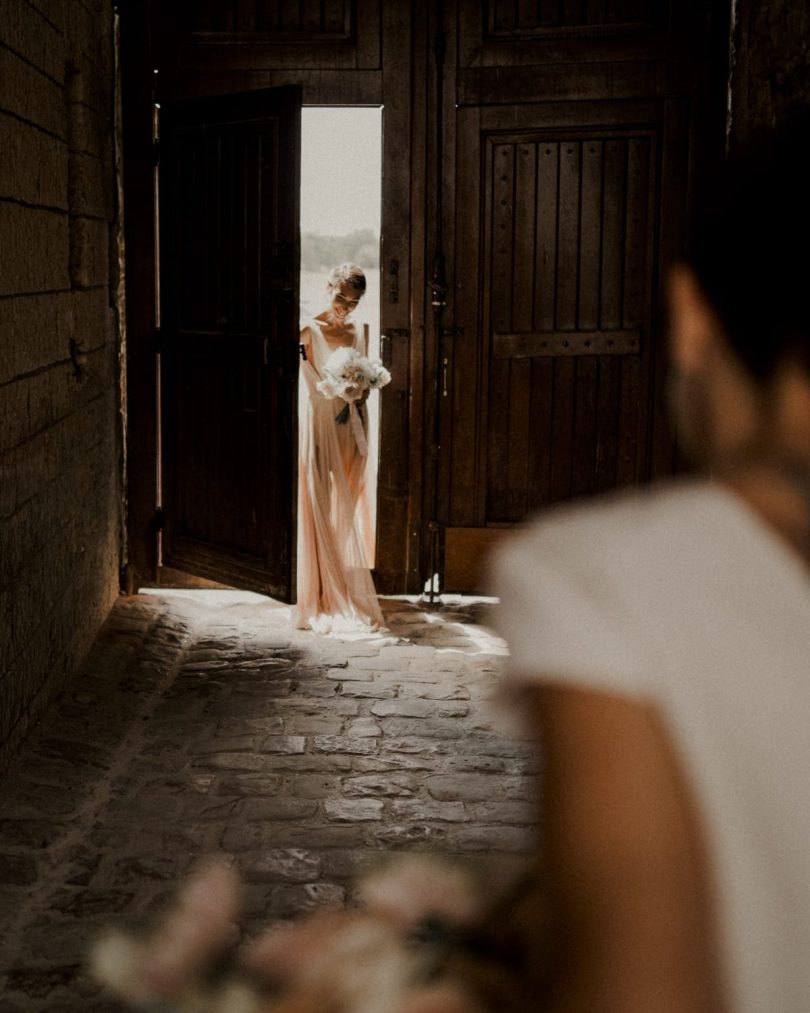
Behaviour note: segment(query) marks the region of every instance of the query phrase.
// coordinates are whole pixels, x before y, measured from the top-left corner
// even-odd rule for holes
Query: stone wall
[[[744,141],[752,129],[773,124],[786,106],[794,102],[810,103],[810,5],[803,0],[737,0],[737,23],[734,35],[734,68],[732,80],[731,131],[732,145]]]
[[[114,61],[112,2],[103,0],[2,0],[0,14],[0,768],[29,724],[84,655],[117,594],[121,547],[121,482],[117,331],[110,255],[115,209],[115,179],[113,153]]]

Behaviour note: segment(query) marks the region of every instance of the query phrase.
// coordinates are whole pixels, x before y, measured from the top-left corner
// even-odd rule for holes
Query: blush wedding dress
[[[317,389],[325,362],[339,345],[330,343],[324,335],[321,322],[314,318],[304,321],[300,338],[306,355],[299,368],[299,464],[297,554],[297,601],[293,613],[295,627],[322,633],[380,628],[383,620],[370,572],[373,562],[374,542],[367,477],[368,461],[351,424],[335,421],[345,403],[341,398],[326,399]],[[367,356],[367,330],[356,326],[352,347]],[[364,431],[368,431],[367,412],[364,405],[361,410]]]

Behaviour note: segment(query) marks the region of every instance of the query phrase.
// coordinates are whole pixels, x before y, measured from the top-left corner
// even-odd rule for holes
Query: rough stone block
[[[470,691],[466,687],[457,685],[453,682],[435,684],[416,682],[405,676],[400,687],[400,696],[408,698],[415,698],[433,700],[470,700]]]
[[[269,796],[275,797],[280,793],[284,778],[279,774],[246,774],[218,779],[211,794],[218,796],[245,796],[249,795],[254,797]]]
[[[402,848],[409,850],[423,846],[432,847],[438,845],[443,847],[448,835],[447,825],[438,825],[421,822],[413,822],[408,824],[390,825],[385,825],[380,828],[376,836],[377,843],[392,849]]]
[[[432,717],[408,718],[391,717],[385,719],[385,734],[400,737],[427,735],[434,739],[460,740],[466,733],[465,725],[460,719]]]
[[[515,758],[480,755],[455,755],[448,762],[448,769],[460,772],[470,772],[477,771],[483,773],[526,774],[536,772],[536,767]]]
[[[381,861],[380,855],[372,851],[358,850],[343,851],[345,850],[330,849],[323,852],[321,856],[321,865],[323,875],[328,878],[355,881],[358,876],[364,872],[379,865]]]
[[[12,967],[6,976],[5,989],[9,993],[20,993],[24,996],[34,1000],[45,1000],[57,989],[61,986],[66,986],[75,982],[81,970],[81,964],[70,964],[63,966],[30,967],[23,965]],[[52,1009],[52,1005],[49,1000],[48,1006]]]
[[[346,681],[339,685],[341,695],[353,698],[387,699],[395,697],[395,690],[390,686],[381,685],[371,682],[350,682]]]
[[[76,288],[89,288],[102,285],[107,281],[109,264],[108,255],[109,226],[107,222],[83,217],[71,217],[69,237],[69,261],[71,285]]]
[[[403,672],[407,667],[407,663],[400,655],[391,655],[383,656],[381,651],[380,656],[351,658],[348,665],[349,671],[367,671],[372,673],[387,672]],[[348,673],[345,678],[353,678]],[[358,674],[357,679],[364,678]]]
[[[417,755],[425,758],[446,757],[454,754],[456,748],[453,743],[446,741],[436,741],[428,736],[426,726],[416,726],[421,734],[398,737],[390,736],[390,732],[385,735],[384,750],[386,754],[393,753],[401,753]]]
[[[373,671],[360,669],[354,664],[350,674],[347,666],[339,668],[330,668],[324,673],[326,678],[335,681],[341,682],[345,679],[349,679],[353,681],[369,681],[373,679],[374,675]]]
[[[263,737],[256,733],[251,734],[227,736],[221,735],[212,736],[209,741],[201,742],[195,741],[189,755],[202,756],[212,753],[231,752],[252,752],[257,751]],[[172,714],[166,714],[158,729],[151,728],[152,732],[158,731],[162,733],[171,729],[180,730],[177,722]],[[199,726],[195,721],[193,730],[187,722],[183,721],[180,726],[191,736],[197,738],[192,734]],[[150,723],[155,724],[154,716]]]
[[[37,863],[30,857],[25,855],[11,854],[0,854],[0,884],[7,886],[25,886],[34,884],[37,879]]]
[[[377,741],[366,738],[354,738],[346,736],[317,736],[313,741],[313,747],[316,752],[331,754],[370,754],[375,752],[377,748]]]
[[[334,847],[349,848],[357,847],[366,843],[365,832],[362,826],[332,826],[328,825],[310,826],[299,826],[293,823],[283,824],[276,826],[269,824],[244,825],[240,822],[235,822],[225,828],[221,836],[220,844],[225,851],[240,853],[244,851],[264,850],[275,847],[303,847],[309,850]]]
[[[358,772],[381,772],[402,770],[425,771],[435,771],[442,766],[444,761],[440,761],[430,757],[423,758],[407,755],[392,755],[383,751],[379,756],[369,756],[359,757],[354,760],[353,769]]]
[[[479,824],[489,823],[510,826],[532,825],[538,823],[539,815],[536,805],[526,802],[498,801],[468,803],[467,808],[471,822]]]
[[[394,773],[392,774],[372,774],[347,778],[343,783],[343,794],[347,797],[371,797],[382,798],[409,797],[415,795],[419,787],[420,779],[412,774]]]
[[[25,62],[10,50],[0,47],[0,108],[38,126],[59,139],[66,141],[67,133],[65,118],[65,94],[62,85],[52,80],[35,67]]]
[[[342,731],[344,722],[341,718],[329,716],[305,715],[297,715],[284,721],[284,728],[287,734],[308,736],[315,735],[337,735]]]
[[[76,888],[61,890],[51,897],[51,910],[76,918],[97,915],[106,915],[119,914],[129,909],[134,898],[134,892],[118,889],[109,889],[101,890]]]
[[[295,697],[297,698],[285,700],[285,708],[290,713],[296,712],[311,715],[322,715],[325,708],[323,699]],[[361,705],[359,700],[330,697],[328,705],[328,711],[330,715],[344,717],[352,717],[359,714]]]
[[[324,802],[324,813],[328,819],[337,822],[345,822],[349,823],[381,820],[383,812],[383,802],[375,799],[334,799]]]
[[[468,734],[459,744],[459,752],[468,755],[496,756],[521,758],[529,760],[533,757],[534,749],[532,742],[522,742],[496,735],[479,734]]]
[[[282,736],[270,735],[263,739],[260,752],[269,753],[300,754],[305,751],[306,740],[304,736]]]
[[[415,718],[423,718],[436,716],[445,717],[464,717],[469,711],[469,705],[465,703],[457,703],[416,699],[398,699],[372,704],[371,713],[380,718],[392,717]]]
[[[326,906],[342,906],[346,899],[346,889],[338,884],[321,882],[303,885],[278,887],[271,892],[270,909],[276,917],[285,918],[292,917],[314,909]]]
[[[371,718],[358,718],[350,722],[346,730],[348,735],[366,738],[376,738],[382,736],[382,730],[379,724]]]
[[[93,154],[71,152],[69,158],[68,194],[71,215],[82,215],[111,220],[113,215],[113,179],[111,166]]]
[[[47,18],[52,25],[59,27],[63,27],[65,22],[65,9],[64,5],[67,0],[28,0],[31,6],[37,9],[41,14]]]
[[[249,883],[266,882],[279,882],[306,883],[319,879],[321,871],[321,861],[314,853],[300,849],[269,849],[264,851],[241,853],[239,859],[239,866],[245,881]]]
[[[467,818],[464,805],[460,802],[433,802],[412,799],[391,802],[391,816],[395,820],[421,822],[419,821],[462,822]]]
[[[247,752],[243,753],[223,752],[193,759],[194,767],[237,772],[242,771],[264,772],[272,769],[272,757]]]
[[[35,8],[25,3],[2,3],[0,7],[0,39],[12,50],[38,69],[59,83],[63,81],[64,73],[65,51],[64,38],[55,26]]]
[[[456,773],[427,778],[425,785],[432,798],[439,800],[457,800],[471,802],[486,802],[505,799],[525,801],[531,796],[532,783],[529,778],[498,775]]]
[[[71,151],[105,158],[105,162],[109,160],[110,137],[111,133],[108,120],[103,111],[89,106],[81,102],[73,101],[68,103],[69,131],[69,143]]]
[[[533,848],[534,838],[531,828],[525,827],[491,826],[479,826],[466,825],[453,827],[447,838],[448,846],[461,850],[482,851],[492,854],[505,853],[530,854]]]
[[[294,777],[290,783],[290,789],[296,797],[308,799],[322,799],[336,796],[340,791],[340,778],[334,775],[322,774],[306,774]]]
[[[68,162],[67,147],[64,142],[32,126],[0,112],[0,137],[4,138],[0,150],[0,196],[30,204],[66,210],[68,206]]]
[[[241,819],[249,823],[294,820],[303,820],[313,816],[316,811],[316,802],[307,799],[293,798],[247,798],[233,810]]]
[[[67,217],[59,212],[37,209],[0,202],[0,233],[3,237],[3,269],[0,273],[0,295],[4,296],[67,289],[70,283],[68,264],[70,243]]]

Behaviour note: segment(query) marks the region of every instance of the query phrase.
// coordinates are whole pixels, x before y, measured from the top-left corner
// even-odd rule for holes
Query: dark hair
[[[785,356],[794,355],[810,370],[810,138],[810,107],[795,108],[779,128],[761,133],[737,155],[730,159],[721,175],[706,186],[697,212],[689,258],[699,281],[724,326],[729,343],[740,360],[757,379],[767,380]]]

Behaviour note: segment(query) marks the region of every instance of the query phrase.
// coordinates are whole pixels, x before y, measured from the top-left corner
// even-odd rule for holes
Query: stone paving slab
[[[245,932],[325,903],[350,900],[353,877],[391,851],[435,851],[458,857],[482,872],[490,884],[505,883],[525,861],[535,820],[532,747],[499,721],[491,698],[498,685],[505,647],[481,622],[483,603],[460,599],[428,613],[409,599],[384,599],[386,632],[321,636],[291,629],[289,609],[258,595],[226,591],[158,591],[119,600],[81,671],[34,730],[0,788],[0,1013],[119,1010],[83,973],[84,955],[103,925],[149,918],[165,904],[178,880],[204,855],[224,852],[237,864],[245,884]]]

